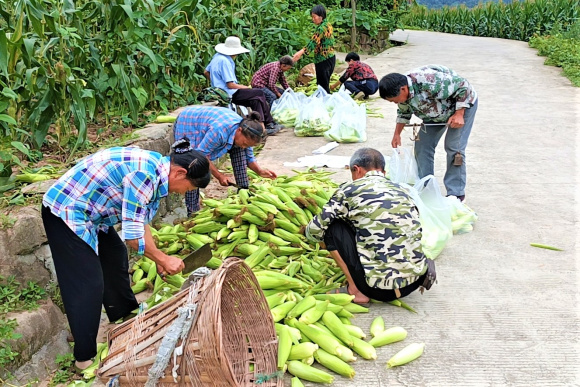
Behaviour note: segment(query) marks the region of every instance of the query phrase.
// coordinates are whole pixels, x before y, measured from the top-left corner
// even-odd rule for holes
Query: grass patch
[[[572,83],[575,87],[580,87],[580,22],[576,22],[568,31],[562,31],[560,27],[556,26],[549,35],[532,37],[529,42],[530,46],[537,49],[539,55],[548,57],[544,64],[563,68],[563,73]]]

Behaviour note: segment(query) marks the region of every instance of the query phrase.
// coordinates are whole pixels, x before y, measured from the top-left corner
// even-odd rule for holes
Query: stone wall
[[[14,275],[19,282],[33,281],[42,286],[56,280],[52,259],[40,215],[40,205],[9,209],[5,215],[14,221],[14,225],[0,229],[0,275],[5,277]],[[66,340],[68,334],[66,320],[59,308],[58,309],[49,299],[42,307],[35,311],[15,314],[8,317],[17,319],[19,324],[16,332],[23,336],[11,346],[20,353],[19,358],[5,370],[0,370],[0,378],[2,373],[11,372],[21,384],[38,378],[42,380],[55,368],[54,362],[56,354],[63,354],[71,350]],[[173,135],[172,124],[151,124],[136,131],[137,137],[128,146],[138,146],[144,149],[153,150],[165,155],[169,153]],[[161,204],[156,217],[162,217],[168,212],[182,205],[182,198],[171,194]],[[27,188],[28,193],[41,195],[52,182],[46,182]],[[179,110],[171,114],[177,115]]]

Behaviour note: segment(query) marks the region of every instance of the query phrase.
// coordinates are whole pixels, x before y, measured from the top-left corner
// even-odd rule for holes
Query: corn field
[[[470,9],[463,7],[446,8],[435,10],[429,10],[424,7],[413,7],[409,13],[403,17],[403,23],[408,26],[428,30],[473,36],[482,36],[527,41],[535,34],[543,34],[551,30],[557,23],[566,29],[580,18],[580,0],[536,0],[519,2],[515,1],[509,4],[489,2]]]
[[[0,132],[4,140],[18,141],[38,149],[46,142],[73,151],[86,142],[88,124],[96,122],[108,125],[112,117],[121,117],[123,124],[130,126],[138,123],[143,112],[150,110],[166,110],[194,102],[195,92],[207,83],[202,72],[214,53],[214,45],[223,41],[229,35],[238,35],[244,44],[254,49],[237,63],[240,82],[247,82],[251,72],[267,61],[276,60],[280,55],[294,52],[304,44],[307,34],[297,32],[311,29],[308,12],[290,12],[281,0],[232,0],[225,2],[209,0],[112,0],[86,1],[64,0],[0,0]]]

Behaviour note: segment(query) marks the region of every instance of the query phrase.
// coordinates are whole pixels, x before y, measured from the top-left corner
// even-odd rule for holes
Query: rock
[[[42,194],[46,193],[51,186],[58,180],[55,179],[49,179],[51,180],[47,180],[39,182],[29,184],[20,189],[23,194]]]
[[[20,282],[33,281],[42,286],[47,284],[50,280],[55,278],[50,251],[46,245],[47,239],[38,207],[29,206],[16,209],[7,215],[15,221],[12,227],[0,229],[0,272],[4,276],[14,275]]]
[[[57,355],[69,353],[71,349],[66,340],[68,333],[66,318],[60,310],[51,300],[46,300],[37,310],[17,313],[10,313],[7,318],[16,320],[18,324],[14,332],[23,336],[19,339],[7,341],[14,351],[19,353],[17,359],[9,365],[5,371],[11,372],[20,382],[27,382],[35,378],[43,379],[55,368],[55,360]]]

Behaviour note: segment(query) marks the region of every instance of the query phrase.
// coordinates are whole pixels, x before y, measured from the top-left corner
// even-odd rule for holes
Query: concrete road
[[[579,368],[578,257],[578,163],[580,157],[577,148],[580,125],[580,89],[573,87],[557,68],[544,66],[544,60],[524,42],[415,31],[396,31],[392,38],[408,43],[367,59],[379,77],[391,72],[404,72],[424,64],[434,63],[448,66],[467,78],[479,92],[479,108],[467,151],[468,177],[467,202],[480,216],[472,233],[453,237],[437,261],[439,283],[423,295],[414,293],[404,300],[417,309],[418,315],[389,305],[373,304],[368,315],[358,315],[354,321],[366,331],[375,316],[382,315],[388,326],[401,325],[409,331],[409,337],[403,342],[380,348],[377,361],[358,361],[353,365],[357,373],[353,381],[337,376],[334,386],[580,386]],[[260,163],[280,172],[287,171],[281,164],[307,154],[327,142],[322,138],[297,138],[289,131],[270,138],[259,158]],[[355,149],[364,146],[376,147],[388,156],[392,153],[390,144],[395,122],[396,106],[377,98],[372,104],[383,112],[385,119],[368,118],[368,141],[363,144],[342,145],[329,154],[350,156]],[[386,360],[411,342],[426,342],[425,354],[417,361],[396,369],[385,369]],[[440,143],[436,160],[436,177],[442,182],[445,151]],[[560,252],[529,247],[531,242],[544,243],[565,249]],[[337,181],[345,181],[350,177],[346,170],[335,174]]]

